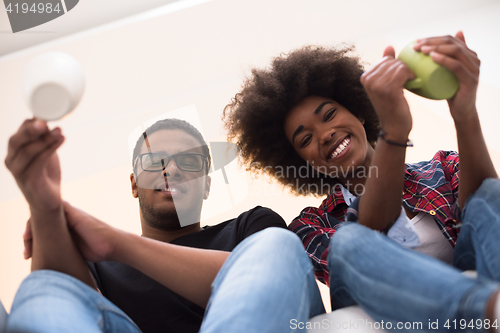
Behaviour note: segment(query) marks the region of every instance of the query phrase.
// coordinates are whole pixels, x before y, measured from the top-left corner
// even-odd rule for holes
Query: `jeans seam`
[[[474,248],[473,234],[477,233],[476,232],[476,229],[474,224],[469,222],[464,222],[461,228],[461,233],[465,233],[465,227],[466,227],[470,228],[469,235],[470,240],[470,244],[472,247],[472,249],[468,249],[468,251],[464,253],[460,253],[462,254],[458,257],[457,257],[456,261],[458,261],[466,255],[469,255],[471,252],[475,258],[476,254],[476,252]]]
[[[298,318],[300,313],[303,313],[307,297],[307,296],[310,292],[308,286],[308,278],[307,280],[308,275],[312,273],[313,269],[308,269],[305,273],[307,274],[303,275],[306,277],[303,282],[299,309],[294,318]],[[309,312],[308,315],[309,317]]]

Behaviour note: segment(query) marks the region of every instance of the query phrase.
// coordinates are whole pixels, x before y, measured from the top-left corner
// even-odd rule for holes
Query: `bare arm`
[[[31,119],[24,122],[16,133],[9,139],[8,152],[5,162],[6,166],[11,172],[29,204],[31,213],[30,224],[33,240],[33,250],[32,270],[48,269],[62,272],[77,278],[95,289],[94,281],[86,264],[72,240],[66,221],[63,209],[60,191],[60,168],[56,150],[63,143],[64,139],[59,128],[49,131],[45,122],[39,120]]]
[[[170,244],[127,233],[123,233],[116,244],[115,253],[113,260],[126,264],[139,270],[178,294],[202,307],[206,307],[211,293],[211,285],[230,252],[200,249]]]
[[[377,147],[372,161],[372,165],[377,167],[378,178],[375,173],[367,179],[365,185],[365,192],[359,202],[359,223],[375,230],[383,230],[395,222],[401,212],[402,192],[404,185],[404,165],[406,148],[391,145],[380,139],[377,142]],[[404,140],[395,141],[398,142],[406,142]]]
[[[33,241],[32,271],[46,269],[57,271],[67,274],[76,278],[93,288],[97,289],[89,269],[75,245],[69,232],[63,210],[61,209],[56,212],[35,212],[31,209],[31,217]]]
[[[466,200],[472,193],[476,191],[485,179],[498,177],[492,162],[484,140],[476,108],[476,96],[479,77],[480,62],[476,53],[467,47],[463,33],[459,31],[454,37],[448,36],[422,39],[415,45],[415,49],[431,55],[435,62],[442,65],[452,71],[460,81],[460,87],[456,95],[448,101],[450,111],[455,123],[460,159],[460,171],[459,204],[463,208]]]
[[[482,134],[481,128],[477,114],[474,109],[474,113],[469,120],[462,119],[455,121],[460,160],[459,206],[463,208],[468,197],[476,191],[484,180],[488,178],[497,178],[498,176],[493,165]]]
[[[135,235],[115,228],[76,208],[65,202],[64,207],[66,214],[75,242],[85,259],[92,262],[109,261],[116,261],[130,266],[144,273],[178,294],[200,306],[205,307],[211,294],[211,285],[221,267],[230,253],[223,251],[199,249],[170,244]]]
[[[369,175],[365,184],[365,192],[359,203],[359,222],[364,225],[373,229],[382,230],[386,228],[397,219],[401,211],[402,193],[404,182],[405,158],[406,148],[390,144],[379,138],[375,150],[371,165],[376,167],[377,172]],[[414,74],[399,60],[394,59],[394,50],[391,46],[384,51],[384,57],[382,61],[362,75],[361,81],[380,119],[380,126],[386,133],[386,139],[405,144],[412,126],[412,120],[408,105],[403,94],[403,86],[406,81],[413,78]]]

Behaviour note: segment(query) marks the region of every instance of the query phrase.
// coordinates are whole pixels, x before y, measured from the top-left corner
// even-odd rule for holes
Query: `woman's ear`
[[[359,120],[362,124],[363,126],[365,123],[365,119],[362,117],[358,117]]]

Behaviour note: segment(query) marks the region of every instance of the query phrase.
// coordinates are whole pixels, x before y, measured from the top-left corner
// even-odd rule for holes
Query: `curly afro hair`
[[[378,118],[366,93],[359,80],[364,70],[359,58],[351,54],[355,47],[344,45],[336,49],[316,46],[307,46],[279,56],[273,60],[269,69],[253,69],[250,77],[246,79],[241,90],[224,109],[222,118],[228,131],[228,141],[235,141],[241,149],[241,154],[248,171],[270,175],[285,187],[289,187],[294,195],[326,195],[337,179],[313,171],[312,167],[298,156],[285,134],[284,121],[289,111],[307,96],[318,96],[333,99],[345,107],[354,115],[365,120],[364,126],[368,140],[373,147],[377,138]],[[291,166],[297,169],[308,168],[307,177],[285,174],[283,169]],[[304,191],[304,185],[308,190]]]

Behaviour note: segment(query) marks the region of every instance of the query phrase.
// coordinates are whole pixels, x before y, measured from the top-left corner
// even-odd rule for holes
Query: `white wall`
[[[33,56],[46,51],[62,51],[74,56],[83,66],[88,81],[84,98],[73,114],[54,124],[62,127],[67,139],[60,152],[63,174],[63,195],[66,200],[113,225],[140,234],[137,202],[130,195],[128,178],[130,167],[127,142],[129,133],[141,123],[162,113],[192,104],[196,105],[206,138],[210,141],[224,140],[225,136],[221,126],[222,109],[237,91],[244,76],[252,66],[265,66],[274,55],[307,44],[331,45],[342,41],[356,43],[359,52],[368,63],[374,64],[380,57],[385,46],[391,44],[399,50],[407,43],[419,37],[454,33],[461,28],[471,48],[477,52],[482,60],[482,70],[478,102],[484,133],[496,166],[500,166],[500,141],[496,127],[500,120],[498,104],[492,99],[500,93],[500,74],[498,37],[500,33],[500,3],[492,0],[401,1],[239,0],[214,0],[200,5],[149,19],[117,24],[67,38],[0,58],[0,159],[5,159],[8,138],[30,114],[21,96],[21,78],[24,67]],[[29,262],[23,260],[21,236],[28,216],[28,209],[10,174],[2,164],[0,171],[0,297],[8,311],[18,285],[29,272]],[[407,94],[414,117],[414,129],[411,135],[416,147],[408,150],[408,161],[417,161],[430,158],[437,149],[456,149],[454,129],[445,102],[430,101]],[[280,188],[269,184],[266,179],[248,179],[250,191],[243,201],[231,209],[203,223],[213,224],[259,204],[273,208],[289,222],[307,205],[318,205],[321,199],[297,198],[281,192]],[[206,204],[205,216],[219,213],[220,201],[213,196]],[[242,171],[236,177],[246,177],[246,173]],[[261,195],[266,189],[270,194]]]

